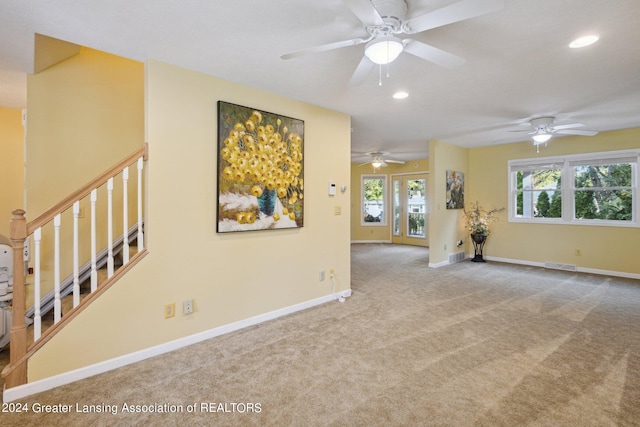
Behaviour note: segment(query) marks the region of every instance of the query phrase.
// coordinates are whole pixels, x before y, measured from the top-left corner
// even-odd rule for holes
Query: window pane
[[[384,184],[385,180],[382,176],[381,178],[363,178],[363,221],[366,223],[385,223],[384,210]]]
[[[581,188],[594,187],[598,188],[607,187],[631,187],[631,164],[610,164],[608,165],[582,165],[574,167],[575,183],[575,188]]]
[[[611,220],[626,221],[630,221],[633,219],[632,208],[632,191],[628,189],[604,190],[593,190],[577,190],[575,193],[575,219],[582,219]]]
[[[407,236],[412,237],[426,237],[425,223],[426,201],[425,197],[426,181],[425,179],[414,179],[407,181],[407,215],[408,225]]]
[[[401,219],[401,202],[400,198],[401,194],[401,180],[394,180],[393,196],[394,210],[394,219],[393,234],[396,236],[400,235],[400,231],[401,227],[400,223]]]
[[[516,217],[525,218],[531,218],[535,217],[546,218],[562,218],[561,187],[561,168],[554,168],[552,169],[540,169],[520,170],[516,172],[516,185],[514,201],[515,205],[514,210]]]
[[[613,164],[581,165],[574,166],[575,194],[575,208],[574,213],[576,219],[585,219],[627,221],[633,220],[632,205],[632,193],[631,186],[632,166],[628,163]]]
[[[562,218],[562,196],[560,191],[543,191],[538,194],[537,201],[535,208],[535,216],[542,218]]]

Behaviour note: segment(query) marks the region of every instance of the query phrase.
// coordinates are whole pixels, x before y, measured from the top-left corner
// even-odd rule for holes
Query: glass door
[[[428,213],[426,189],[427,189],[426,174],[416,174],[414,175],[398,176],[393,178],[392,185],[393,213],[392,236],[392,242],[398,244],[404,244],[422,246],[428,246],[427,232],[428,226]]]

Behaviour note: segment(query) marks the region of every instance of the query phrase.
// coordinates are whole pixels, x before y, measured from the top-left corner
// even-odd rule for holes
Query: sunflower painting
[[[218,101],[218,203],[217,230],[220,233],[228,232],[303,227],[304,186],[303,173],[304,121],[230,103]]]

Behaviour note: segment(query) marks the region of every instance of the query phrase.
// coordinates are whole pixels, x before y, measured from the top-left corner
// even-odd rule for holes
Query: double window
[[[640,150],[617,152],[595,153],[554,158],[513,160],[509,162],[509,220],[515,222],[561,223],[626,226],[638,226],[638,199],[637,195],[638,181],[637,167]]]

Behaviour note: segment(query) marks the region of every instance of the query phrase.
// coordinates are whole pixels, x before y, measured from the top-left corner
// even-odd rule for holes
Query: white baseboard
[[[215,328],[142,350],[81,368],[4,390],[3,395],[3,402],[9,402],[37,393],[41,392],[112,370],[153,357],[222,335],[284,316],[299,311],[342,298],[351,297],[351,290],[349,289],[259,315],[223,326]]]
[[[635,279],[640,279],[640,274],[607,270],[587,268],[576,266],[576,272],[624,278]],[[545,262],[539,262],[490,256],[483,256],[487,261],[491,261],[522,265],[545,268]],[[439,263],[429,263],[427,267],[436,268],[442,267],[453,264],[446,260]],[[468,259],[474,256],[467,254],[466,257]]]
[[[582,267],[576,266],[576,272],[586,273],[600,275],[617,277],[635,279],[640,279],[640,274],[631,273],[608,270],[596,269]],[[505,263],[525,265],[539,267],[544,268],[546,263],[542,262],[538,262],[514,259],[505,258],[488,256],[484,256],[485,259],[489,261],[503,262]]]
[[[390,240],[353,240],[349,243],[354,244],[365,244],[369,243],[374,244],[378,244],[382,243],[386,244],[390,244],[393,242]]]
[[[447,260],[437,263],[433,263],[429,262],[428,265],[428,267],[433,268],[438,268],[452,264]]]

